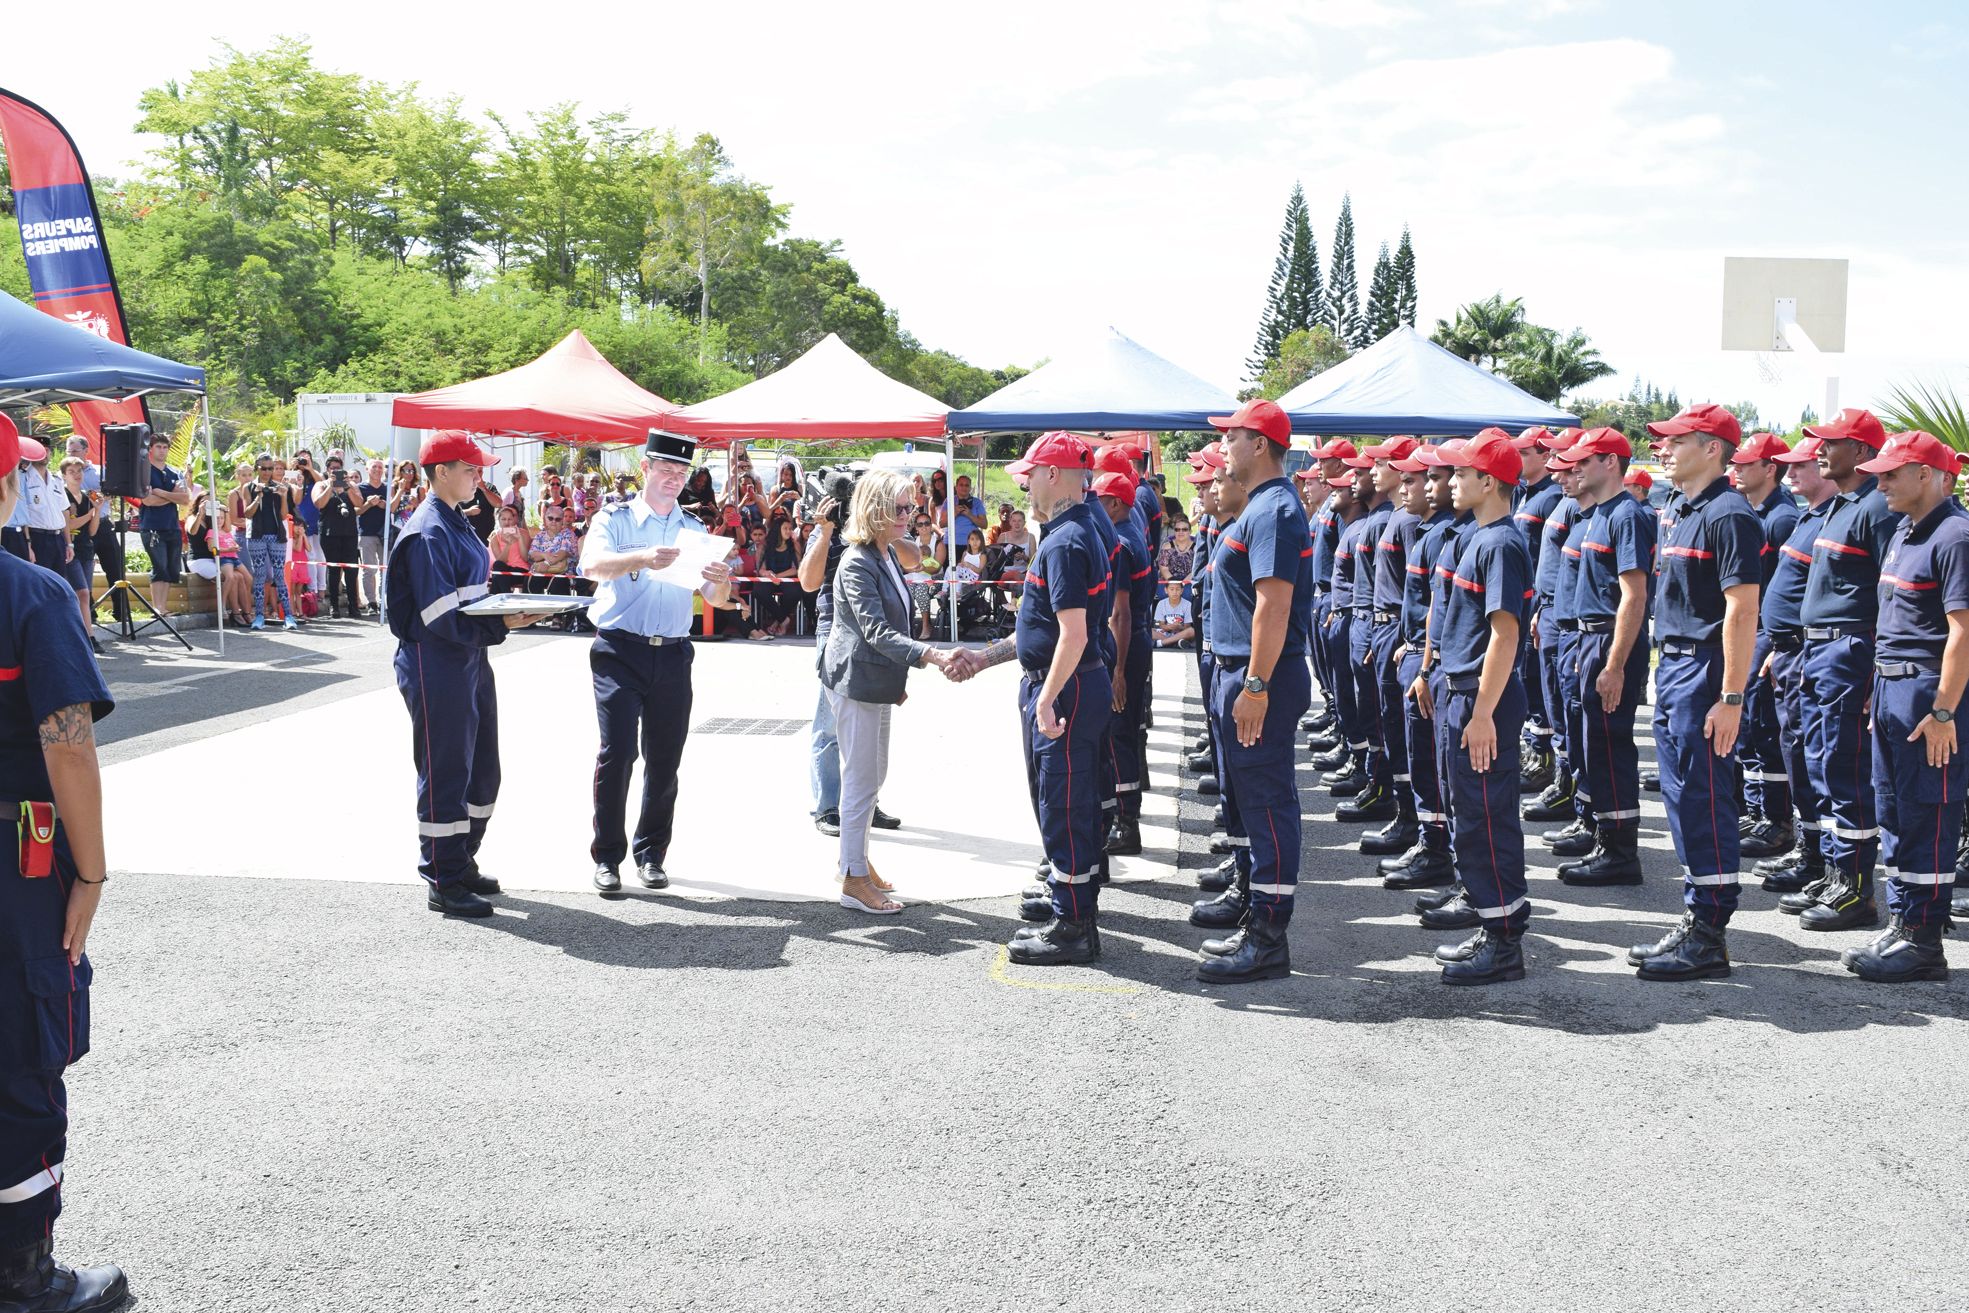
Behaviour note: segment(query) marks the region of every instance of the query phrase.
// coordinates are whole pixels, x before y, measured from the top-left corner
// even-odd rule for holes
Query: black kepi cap
[[[672,461],[688,465],[692,463],[697,449],[697,441],[694,437],[658,429],[650,429],[648,433],[644,455],[650,459]]]

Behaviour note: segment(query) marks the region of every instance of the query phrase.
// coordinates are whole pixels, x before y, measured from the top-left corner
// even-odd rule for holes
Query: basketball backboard
[[[1803,349],[1815,348],[1820,353],[1839,353],[1845,350],[1848,260],[1745,257],[1725,257],[1724,270],[1721,347],[1728,351],[1783,352],[1801,348],[1795,330],[1803,330]]]

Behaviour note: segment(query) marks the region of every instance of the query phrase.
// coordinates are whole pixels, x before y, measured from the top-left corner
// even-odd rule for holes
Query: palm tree
[[[1453,323],[1439,319],[1432,340],[1465,359],[1495,370],[1499,361],[1510,349],[1514,339],[1526,323],[1522,298],[1504,299],[1500,292],[1485,300],[1471,303],[1458,309]]]
[[[1892,428],[1900,431],[1919,430],[1928,432],[1958,451],[1969,452],[1969,410],[1946,381],[1934,384],[1914,383],[1897,385],[1890,389],[1886,402],[1880,406],[1881,418]]]
[[[1535,325],[1525,325],[1514,335],[1500,372],[1513,383],[1542,400],[1556,404],[1565,393],[1616,372],[1601,357],[1582,330],[1576,328],[1562,336],[1556,330]]]

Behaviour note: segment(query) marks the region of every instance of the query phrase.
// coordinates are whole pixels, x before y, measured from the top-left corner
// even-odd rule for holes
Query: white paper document
[[[670,565],[647,574],[657,581],[695,591],[703,585],[702,570],[706,565],[724,560],[734,545],[734,540],[722,536],[680,532],[674,544],[680,554]]]

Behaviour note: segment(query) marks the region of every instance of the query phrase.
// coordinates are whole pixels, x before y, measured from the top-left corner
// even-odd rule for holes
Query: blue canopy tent
[[[1449,352],[1410,327],[1401,326],[1380,341],[1286,393],[1278,402],[1290,415],[1295,433],[1387,435],[1471,435],[1491,425],[1514,431],[1532,426],[1575,427],[1578,418],[1521,390],[1508,381]]]
[[[0,406],[23,407],[95,401],[118,401],[160,392],[192,393],[198,395],[211,485],[207,492],[216,500],[218,494],[204,369],[167,360],[107,339],[43,313],[0,292]],[[224,652],[223,595],[214,588],[221,656]]]
[[[1190,431],[1210,429],[1209,416],[1229,414],[1237,405],[1230,393],[1192,374],[1110,328],[1091,342],[1064,354],[969,407],[950,413],[946,421],[951,432],[1031,432],[1061,429],[1102,432],[1127,430]]]

